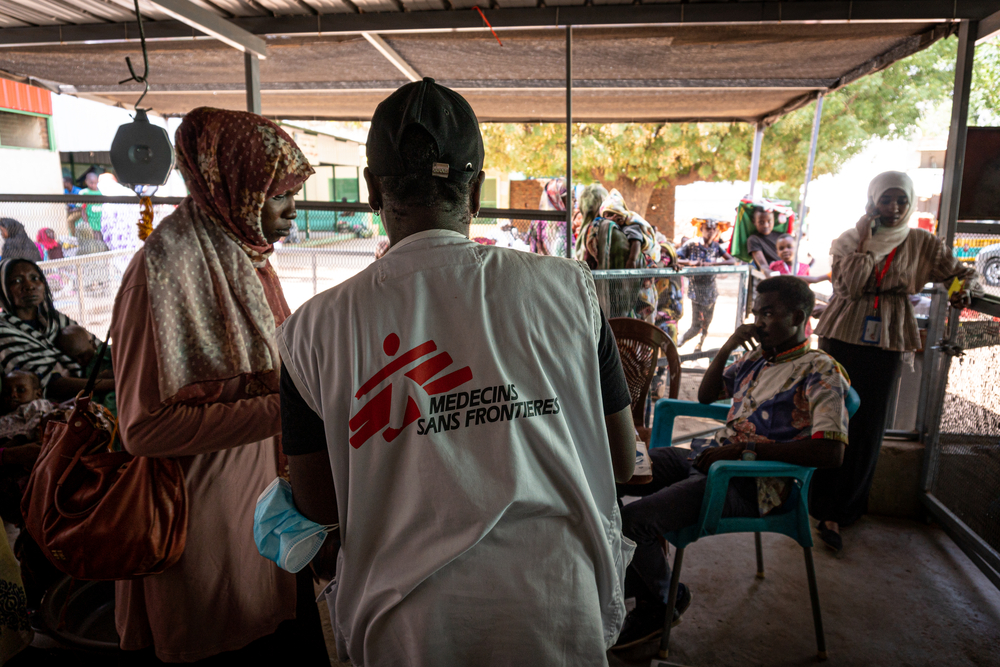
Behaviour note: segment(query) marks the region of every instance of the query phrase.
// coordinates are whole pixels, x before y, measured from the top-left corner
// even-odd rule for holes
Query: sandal
[[[826,527],[825,520],[817,525],[821,541],[836,554],[840,552],[843,548],[843,544],[841,535],[835,531]]]

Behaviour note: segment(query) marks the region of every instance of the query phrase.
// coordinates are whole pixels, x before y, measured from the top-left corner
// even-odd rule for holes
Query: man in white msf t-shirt
[[[470,665],[607,665],[606,649],[614,643],[624,618],[623,576],[634,546],[622,537],[614,482],[631,478],[635,460],[635,436],[621,363],[587,268],[579,262],[476,244],[468,239],[470,219],[479,211],[484,147],[475,114],[461,95],[426,79],[401,87],[375,109],[367,144],[369,204],[381,213],[391,244],[387,253],[355,277],[313,298],[284,323],[276,335],[282,356],[283,439],[296,506],[305,517],[324,525],[340,524],[311,564],[320,575],[337,578],[329,603],[340,657],[357,665],[459,666]]]

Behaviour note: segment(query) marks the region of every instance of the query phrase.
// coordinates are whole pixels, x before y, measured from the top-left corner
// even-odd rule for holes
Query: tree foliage
[[[1000,40],[995,39],[978,45],[976,51],[970,103],[970,124],[980,126],[993,126],[1000,125]]]
[[[743,180],[749,177],[754,127],[745,123],[665,123],[657,124],[576,124],[573,128],[573,166],[576,181],[596,180],[620,189],[631,207],[643,214],[654,187],[670,187],[699,180]],[[873,138],[891,139],[909,137],[924,111],[951,96],[957,39],[950,38],[828,95],[824,103],[814,176],[837,172],[847,160],[861,152]],[[565,174],[565,124],[484,124],[488,166],[538,177]],[[759,179],[797,189],[804,181],[815,107],[811,103],[787,115],[765,130]],[[995,84],[1000,78],[1000,63],[989,69]],[[991,94],[1000,97],[1000,86],[993,85]]]

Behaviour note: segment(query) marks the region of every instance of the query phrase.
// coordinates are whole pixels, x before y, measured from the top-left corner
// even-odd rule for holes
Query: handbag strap
[[[103,342],[97,356],[97,360],[86,385],[83,391],[83,395],[90,395],[94,390],[104,359],[111,335],[110,331]]]

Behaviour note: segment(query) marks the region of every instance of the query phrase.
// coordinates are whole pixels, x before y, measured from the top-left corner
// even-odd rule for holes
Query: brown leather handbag
[[[21,506],[27,530],[48,558],[58,569],[75,578],[86,580],[115,580],[135,578],[160,573],[178,561],[185,547],[187,527],[187,495],[182,467],[175,459],[135,457],[125,451],[113,451],[117,428],[102,413],[105,409],[91,400],[97,373],[96,367],[86,388],[76,399],[74,408],[66,422],[50,421],[44,433],[41,452],[29,478]]]

